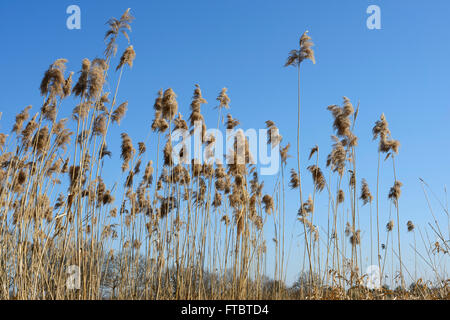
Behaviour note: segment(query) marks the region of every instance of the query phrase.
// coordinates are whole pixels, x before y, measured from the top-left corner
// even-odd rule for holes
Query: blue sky
[[[127,131],[135,143],[146,136],[153,117],[152,106],[158,89],[172,87],[178,96],[180,111],[187,113],[195,83],[199,84],[208,103],[201,108],[210,127],[216,125],[215,99],[223,86],[228,88],[232,115],[239,119],[243,128],[263,128],[266,120],[272,119],[279,127],[285,143],[291,142],[291,154],[295,155],[297,86],[295,68],[283,68],[289,50],[296,48],[300,34],[307,29],[315,44],[316,65],[306,61],[302,66],[302,88],[301,159],[306,169],[308,150],[316,144],[320,147],[320,166],[324,167],[331,146],[332,122],[327,106],[342,103],[342,96],[348,96],[355,105],[360,101],[360,110],[355,132],[359,138],[357,153],[359,178],[367,178],[370,188],[375,189],[377,160],[377,143],[372,140],[371,128],[382,112],[386,115],[393,137],[401,141],[400,154],[396,157],[397,177],[403,184],[400,208],[402,232],[408,219],[423,227],[432,220],[418,178],[424,178],[442,200],[445,196],[443,189],[450,180],[450,131],[448,127],[450,119],[450,34],[450,2],[445,0],[425,1],[362,1],[238,1],[234,0],[220,1],[57,1],[0,1],[0,23],[3,47],[0,52],[1,88],[0,110],[3,114],[0,131],[9,131],[16,113],[31,103],[37,109],[42,101],[38,89],[43,73],[55,59],[64,57],[69,60],[68,71],[79,72],[82,59],[100,57],[104,49],[103,38],[106,20],[112,16],[119,17],[128,7],[136,18],[132,25],[131,40],[137,55],[133,68],[125,71],[117,102],[129,101],[129,110],[120,127],[111,131],[111,147],[118,160],[118,142],[121,131]],[[383,163],[380,191],[383,229],[387,221],[389,206],[387,195],[393,180],[391,162]],[[66,25],[66,9],[71,3],[81,7],[81,30],[67,30]],[[373,3],[381,8],[381,30],[369,30],[366,26],[366,9]],[[298,208],[297,191],[288,191],[288,219],[294,220]],[[326,222],[326,193],[318,197],[318,221]],[[293,254],[287,280],[292,281],[298,271],[295,266],[297,255]],[[304,173],[305,193],[312,192],[310,176]],[[75,105],[66,102],[63,109],[67,116]],[[153,135],[149,143],[150,155],[156,142]],[[404,244],[410,243],[411,237],[403,231]],[[293,157],[288,163],[288,169],[297,167]],[[368,216],[368,209],[363,207],[360,215]],[[127,42],[121,41],[119,55],[125,47]],[[411,265],[411,256],[406,252],[407,265]]]

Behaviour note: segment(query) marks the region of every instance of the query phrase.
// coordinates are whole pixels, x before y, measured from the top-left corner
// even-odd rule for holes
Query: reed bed
[[[128,42],[133,18],[128,9],[120,18],[107,20],[104,58],[83,59],[78,77],[66,71],[67,59],[57,59],[45,72],[39,89],[44,101],[39,109],[28,106],[18,113],[11,131],[0,135],[0,299],[447,299],[449,279],[442,278],[436,259],[449,259],[449,236],[435,218],[431,234],[419,234],[427,250],[420,252],[416,245],[416,226],[409,220],[406,226],[400,226],[402,183],[397,179],[395,163],[400,143],[392,137],[386,118],[383,113],[372,129],[373,138],[379,142],[378,178],[382,163],[392,162],[393,174],[388,199],[393,205],[392,218],[379,210],[382,195],[377,178],[375,197],[356,165],[358,140],[354,132],[359,111],[346,96],[341,105],[328,105],[333,121],[332,152],[326,157],[326,168],[320,168],[319,146],[310,149],[309,165],[300,164],[300,154],[308,150],[300,145],[300,66],[307,60],[315,62],[312,38],[305,32],[300,39],[299,48],[291,51],[285,65],[298,67],[298,105],[297,168],[288,168],[290,144],[285,144],[275,123],[269,119],[265,124],[270,134],[267,143],[270,148],[280,147],[281,169],[274,179],[274,189],[268,190],[259,176],[245,137],[239,134],[226,158],[236,160],[241,151],[245,161],[224,164],[215,160],[212,151],[216,137],[206,134],[207,127],[201,108],[206,103],[199,85],[195,85],[187,122],[178,111],[177,95],[172,88],[162,89],[157,93],[153,107],[154,117],[144,135],[154,138],[151,152],[157,159],[145,162],[148,145],[147,139],[136,142],[125,132],[121,133],[120,168],[124,178],[109,186],[104,181],[104,164],[113,156],[107,145],[113,126],[119,126],[128,109],[128,102],[118,103],[119,86],[132,67],[136,54],[131,44],[118,57],[118,38],[124,36]],[[200,123],[202,143],[207,151],[206,162],[175,163],[171,137],[177,129],[193,130]],[[298,189],[299,209],[295,216],[301,228],[293,232],[301,235],[303,252],[286,253],[287,226],[293,224],[292,215],[286,213],[286,188]],[[231,101],[226,87],[217,95],[217,129],[239,129],[239,120],[226,113]],[[436,276],[436,283],[426,282],[405,268],[401,258],[405,250],[431,267]],[[365,272],[366,258],[381,269],[380,288],[372,289],[365,285],[368,276]],[[57,116],[69,96],[78,99],[70,120]],[[300,276],[293,286],[286,286],[287,263],[297,263]],[[316,196],[321,193],[328,195],[328,213],[316,212]],[[398,273],[398,282],[389,289],[383,279],[390,266],[390,274]],[[413,234],[413,246],[400,246],[400,232]],[[313,182],[313,190],[306,194],[302,182],[309,174]],[[328,214],[327,226],[316,225],[317,215]],[[363,240],[369,243],[370,255],[360,249]],[[267,258],[267,247],[274,244],[274,257]],[[432,190],[422,181],[426,200]],[[370,226],[362,222],[361,214],[370,216]],[[270,245],[264,230],[275,233]],[[112,72],[118,72],[116,84],[109,81]],[[414,280],[408,288],[405,283],[405,273]],[[186,150],[182,147],[176,155],[183,159]],[[243,150],[239,150],[238,138],[244,139]],[[448,209],[442,204],[442,213],[448,218]],[[273,264],[271,275],[267,271],[267,263]],[[362,229],[371,236],[361,239]]]

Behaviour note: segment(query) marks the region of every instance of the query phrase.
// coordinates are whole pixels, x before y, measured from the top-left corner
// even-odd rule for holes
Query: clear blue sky
[[[422,1],[397,0],[319,1],[213,1],[209,0],[179,1],[0,1],[0,28],[2,32],[2,47],[0,51],[1,89],[0,110],[3,114],[0,131],[9,131],[15,114],[30,103],[37,109],[42,101],[38,89],[44,70],[57,58],[68,58],[68,71],[79,72],[82,59],[100,57],[104,49],[103,38],[108,17],[119,17],[128,7],[136,18],[132,25],[131,41],[137,54],[133,69],[126,69],[117,102],[129,101],[129,110],[120,127],[112,129],[109,143],[118,160],[118,146],[114,141],[122,131],[127,131],[135,143],[144,139],[153,117],[152,106],[158,89],[172,87],[177,94],[181,111],[187,113],[195,83],[199,84],[208,103],[202,110],[210,127],[216,124],[215,98],[223,86],[228,87],[232,115],[240,120],[243,128],[263,128],[265,120],[272,119],[281,130],[285,143],[292,142],[291,154],[295,154],[297,85],[295,68],[283,68],[288,51],[297,47],[299,36],[308,29],[315,44],[316,65],[306,61],[302,68],[302,161],[306,168],[309,149],[318,143],[320,149],[320,166],[324,167],[331,146],[332,120],[326,107],[331,104],[341,104],[343,95],[349,97],[354,104],[361,103],[356,132],[359,138],[357,153],[358,168],[374,190],[376,181],[377,143],[372,141],[371,128],[382,112],[386,115],[393,137],[402,143],[396,162],[398,179],[404,184],[400,201],[401,219],[404,243],[409,243],[411,237],[405,231],[405,222],[410,219],[423,228],[431,219],[418,178],[422,176],[443,200],[443,187],[450,182],[450,83],[449,79],[450,69],[450,2],[446,0]],[[389,202],[385,200],[393,180],[390,161],[384,164],[380,194],[382,198],[382,227],[387,221]],[[81,30],[67,30],[66,25],[66,8],[73,3],[81,7]],[[366,9],[371,3],[381,7],[381,30],[369,30],[366,26]],[[298,205],[295,191],[288,191],[288,219],[294,221]],[[326,193],[319,197],[318,214],[326,223]],[[288,280],[292,281],[297,271],[293,255]],[[304,173],[305,192],[312,192],[310,176]],[[67,102],[63,106],[68,116],[76,102]],[[288,168],[297,166],[293,157],[288,163]],[[152,137],[149,147],[151,151],[156,142]],[[411,265],[411,256],[406,253],[407,265]],[[362,208],[361,215],[368,215],[368,208]],[[120,54],[127,44],[121,41]],[[363,239],[370,235],[363,231]]]

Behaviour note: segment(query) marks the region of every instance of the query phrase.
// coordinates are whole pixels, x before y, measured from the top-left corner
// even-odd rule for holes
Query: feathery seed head
[[[41,82],[40,89],[41,95],[45,96],[45,95],[49,94],[49,99],[52,100],[58,95],[61,97],[64,97],[64,90],[63,90],[65,83],[64,75],[66,59],[58,59],[51,65],[45,73],[43,78]]]
[[[361,194],[360,199],[363,200],[363,205],[365,205],[368,203],[372,202],[373,198],[373,197],[368,186],[368,184],[366,180],[364,179],[362,179],[361,190]]]
[[[309,31],[305,31],[301,37],[299,43],[299,50],[290,50],[288,58],[284,66],[299,66],[301,62],[302,62],[306,59],[310,60],[315,64],[314,50],[311,47],[314,45],[307,33]]]
[[[341,177],[344,174],[345,162],[347,158],[347,154],[345,149],[342,143],[338,138],[333,136],[334,137],[332,137],[335,142],[333,146],[332,152],[328,155],[327,162],[327,167],[331,165],[334,172],[338,172]]]
[[[384,113],[382,113],[379,120],[376,121],[374,126],[372,130],[373,136],[373,140],[377,139],[378,136],[383,137],[383,136],[386,137],[390,135],[390,132],[388,127],[388,123],[384,115]]]
[[[172,89],[168,88],[169,89],[165,90],[163,95],[162,102],[162,117],[167,120],[172,120],[175,116],[177,114],[178,108],[178,104],[176,100],[176,95]]]
[[[95,65],[93,64],[91,68],[90,67],[88,82],[89,87],[88,92],[88,98],[96,100],[101,92],[105,80],[104,75],[105,77],[105,71],[101,66],[97,64]]]
[[[318,153],[319,149],[320,148],[316,145],[315,147],[311,148],[310,154],[309,155],[308,160],[310,160],[314,154]]]
[[[3,149],[6,142],[6,137],[7,139],[8,135],[1,133],[0,134],[0,149],[3,153]]]
[[[283,164],[284,163],[286,166],[287,162],[287,158],[291,156],[287,154],[289,153],[288,152],[290,147],[290,143],[288,143],[284,148],[280,148],[280,156]]]
[[[219,95],[216,100],[219,101],[219,105],[218,108],[220,108],[229,109],[229,105],[230,99],[227,94],[227,88],[223,87]]]
[[[360,230],[355,230],[357,231],[353,233],[350,238],[350,243],[353,245],[359,245],[360,243]]]
[[[293,169],[291,169],[291,172],[289,186],[293,189],[294,189],[298,188],[300,184],[300,180],[297,172]]]
[[[270,195],[266,194],[262,199],[262,201],[264,205],[264,209],[267,214],[269,214],[273,212],[274,208],[274,203],[272,197]]]
[[[234,129],[240,123],[239,120],[235,119],[230,115],[232,114],[227,114],[227,118],[226,125],[227,129],[230,130]]]
[[[88,78],[89,72],[91,65],[91,63],[89,59],[85,58],[82,62],[82,67],[81,74],[78,80],[78,81],[73,88],[72,93],[76,96],[83,96],[86,92],[86,91],[88,84]]]
[[[92,135],[100,136],[104,136],[106,135],[106,131],[107,121],[105,114],[99,114],[95,119],[92,131]]]
[[[410,232],[414,230],[415,229],[415,225],[414,224],[410,219],[407,223],[407,228],[408,232]]]
[[[393,188],[392,186],[389,193],[388,198],[392,200],[396,203],[397,203],[399,198],[400,198],[401,192],[401,187],[403,184],[399,181],[395,181]]]
[[[321,192],[324,188],[326,185],[325,177],[324,176],[321,170],[318,166],[314,165],[312,165],[307,167],[307,169],[311,172],[313,180],[314,183],[317,191]]]
[[[72,77],[74,73],[75,72],[70,72],[69,76],[68,77],[65,81],[63,88],[64,97],[66,97],[70,95],[72,90]]]
[[[17,134],[19,134],[22,129],[23,125],[23,124],[29,117],[29,110],[32,108],[31,105],[29,105],[21,112],[17,115],[16,116],[16,120],[12,130],[12,132],[14,132]]]
[[[343,190],[341,189],[339,189],[337,196],[337,203],[339,204],[344,202],[345,200],[345,194]]]
[[[131,68],[133,66],[133,62],[136,56],[133,46],[134,45],[130,45],[124,52],[120,59],[120,62],[116,69],[116,71],[120,69],[124,64],[128,64]]]
[[[299,210],[298,211],[298,216],[303,217],[305,218],[308,214],[314,212],[314,203],[312,199],[311,195],[309,195],[307,201],[303,203]]]
[[[388,232],[389,232],[393,230],[394,225],[394,221],[392,220],[391,220],[387,223],[386,228]]]
[[[120,134],[122,138],[121,153],[121,158],[123,159],[122,170],[123,172],[128,169],[129,165],[129,161],[130,161],[135,152],[135,150],[133,147],[131,138],[125,133]]]
[[[128,102],[128,101],[125,102],[119,105],[113,113],[111,117],[112,121],[117,123],[119,126],[121,120],[124,116],[127,110]]]

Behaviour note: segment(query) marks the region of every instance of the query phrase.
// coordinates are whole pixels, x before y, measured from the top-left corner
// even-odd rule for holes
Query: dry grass
[[[362,178],[361,193],[357,194],[356,148],[358,143],[353,131],[359,108],[355,110],[349,99],[344,97],[342,106],[330,105],[334,131],[332,152],[327,156],[328,180],[319,165],[319,146],[311,149],[309,160],[314,162],[306,168],[311,172],[314,188],[305,202],[302,187],[300,157],[300,135],[297,142],[298,169],[290,171],[289,187],[299,189],[300,208],[297,216],[303,227],[304,245],[303,261],[309,265],[293,287],[284,284],[289,254],[285,252],[286,211],[285,206],[285,173],[290,143],[280,147],[282,165],[273,192],[265,191],[246,144],[244,164],[206,164],[175,165],[170,140],[173,130],[191,128],[197,120],[207,129],[200,107],[206,103],[198,84],[194,89],[188,124],[178,112],[177,96],[171,88],[159,91],[154,104],[155,115],[151,127],[158,140],[151,151],[157,155],[156,166],[151,162],[143,163],[147,148],[145,142],[134,142],[125,131],[121,134],[122,188],[106,185],[102,177],[104,162],[112,155],[106,146],[111,125],[119,125],[129,107],[127,101],[116,107],[116,101],[124,70],[132,67],[136,54],[131,44],[117,59],[117,38],[131,29],[132,17],[128,9],[120,19],[110,18],[105,38],[107,45],[104,59],[83,60],[78,80],[73,84],[73,73],[65,74],[66,59],[59,59],[49,66],[40,85],[43,102],[39,112],[28,106],[18,114],[10,134],[0,133],[0,299],[395,299],[448,299],[448,280],[441,278],[431,256],[449,256],[448,238],[437,223],[432,227],[436,240],[429,240],[428,263],[435,272],[438,285],[425,283],[415,275],[414,284],[408,290],[404,287],[400,243],[397,252],[390,246],[392,257],[398,256],[400,284],[396,290],[369,290],[363,284],[367,276],[363,271],[359,198],[370,207],[370,247],[378,246],[377,264],[384,270],[388,250],[380,251],[381,242],[378,182],[376,195],[377,241],[372,234],[372,195],[367,181]],[[393,186],[388,195],[397,210],[397,222],[390,220],[386,227],[389,234],[400,233],[399,206],[402,185],[395,176],[394,156],[398,154],[399,142],[393,139],[383,114],[373,128],[374,139],[379,138],[379,153],[391,159],[394,170]],[[301,36],[299,49],[291,51],[286,64],[298,67],[300,81],[300,63],[307,59],[315,62],[311,39],[306,32]],[[327,192],[329,199],[328,224],[324,229],[314,224],[316,193]],[[274,230],[274,274],[268,279],[265,230],[273,226]],[[74,133],[69,129],[70,119],[58,119],[58,114],[66,98],[71,95],[79,99],[71,118]],[[229,108],[230,99],[225,88],[219,91],[217,128],[221,127],[221,111]],[[68,289],[69,268],[73,265],[80,267],[80,289]],[[105,86],[110,68],[120,72],[114,91],[111,102]],[[269,119],[265,126],[274,133],[267,142],[272,148],[283,142],[275,123]],[[414,256],[421,255],[416,249],[415,234],[418,228],[409,220],[405,230],[414,234]],[[240,125],[229,113],[224,127],[231,129]],[[205,146],[214,146],[214,137],[202,135]],[[236,159],[238,151],[236,144],[227,157]],[[300,122],[300,95],[297,115]]]

